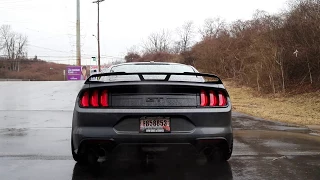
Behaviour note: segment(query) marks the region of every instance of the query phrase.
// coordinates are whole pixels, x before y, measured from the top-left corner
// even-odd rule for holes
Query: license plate
[[[166,117],[167,118],[161,117],[144,117],[140,119],[140,133],[166,133],[171,131],[170,124],[170,118]]]

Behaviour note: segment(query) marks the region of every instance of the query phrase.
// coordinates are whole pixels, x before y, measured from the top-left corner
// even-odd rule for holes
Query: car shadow
[[[74,167],[72,179],[74,180],[95,179],[162,179],[160,180],[169,179],[215,179],[228,180],[233,179],[232,170],[229,162],[217,163],[210,163],[205,160],[205,158],[200,158],[190,159],[188,156],[183,158],[159,159],[152,161],[147,164],[143,161],[139,160],[110,160],[113,162],[106,162],[102,164],[98,164],[93,166],[87,166],[81,165],[77,163]]]

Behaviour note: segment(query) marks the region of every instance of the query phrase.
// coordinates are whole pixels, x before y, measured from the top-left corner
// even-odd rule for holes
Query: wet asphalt
[[[77,92],[82,86],[81,82],[0,82],[0,180],[24,179],[28,180],[55,179],[70,179],[74,180],[95,179],[227,179],[320,179],[320,136],[306,128],[261,119],[234,112],[233,116],[234,136],[234,152],[232,157],[227,163],[219,164],[213,164],[207,163],[204,157],[190,152],[183,148],[175,147],[174,152],[168,152],[158,157],[147,166],[133,153],[117,154],[108,162],[96,167],[88,167],[77,164],[73,161],[70,150],[70,140],[72,112]]]

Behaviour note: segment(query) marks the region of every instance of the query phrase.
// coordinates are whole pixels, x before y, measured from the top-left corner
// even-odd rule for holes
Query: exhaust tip
[[[87,156],[89,164],[95,164],[96,163],[98,158],[96,153],[94,149],[90,149],[88,153],[88,158]]]
[[[98,151],[98,156],[101,157],[105,157],[107,154],[105,149],[103,148],[99,148]]]
[[[203,149],[203,154],[207,156],[209,156],[213,153],[213,149],[209,147],[207,147]]]

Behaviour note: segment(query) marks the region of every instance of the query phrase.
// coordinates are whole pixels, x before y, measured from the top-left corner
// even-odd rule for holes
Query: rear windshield
[[[150,72],[177,73],[192,72],[196,72],[191,66],[176,64],[152,64],[148,63],[150,64],[126,64],[115,66],[110,69],[110,72],[124,72],[128,73],[143,72]],[[100,81],[140,81],[140,79],[138,75],[120,75],[118,76],[101,77]],[[181,81],[202,82],[205,80],[201,77],[197,76],[182,75],[184,76],[178,75],[172,75],[169,80],[170,81]],[[164,80],[166,77],[166,75],[143,75],[144,79],[149,80]]]
[[[170,73],[174,72],[178,73],[189,72],[194,72],[193,68],[189,67],[191,66],[182,65],[176,64],[178,65],[172,64],[129,64],[127,65],[119,65],[111,68],[111,72],[170,72]]]

